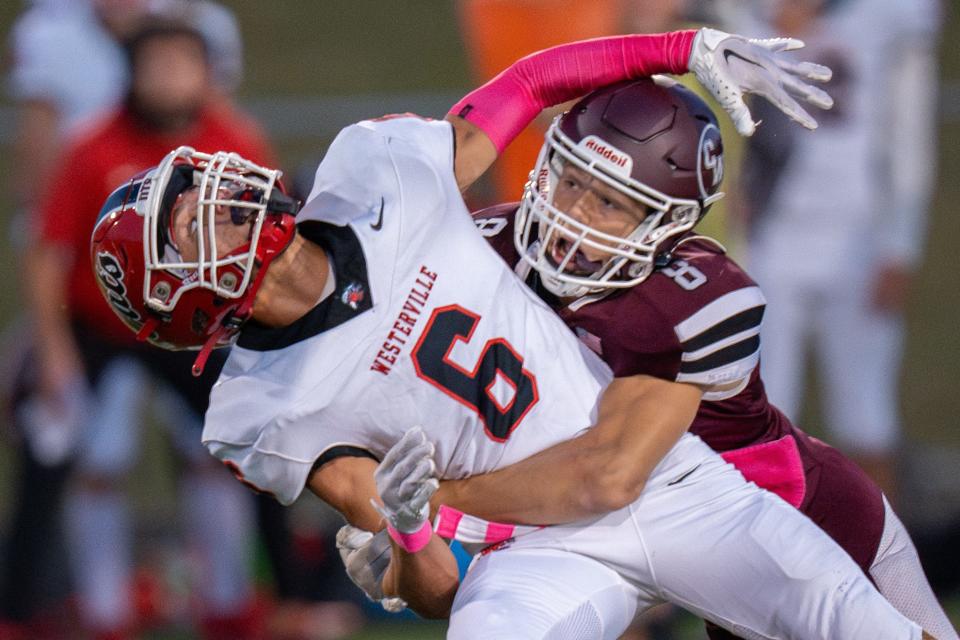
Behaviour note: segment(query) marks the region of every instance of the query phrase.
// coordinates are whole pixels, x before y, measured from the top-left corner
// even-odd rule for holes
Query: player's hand
[[[809,129],[815,129],[818,123],[800,104],[795,98],[822,109],[832,108],[833,100],[826,92],[805,81],[826,82],[831,78],[832,71],[827,67],[809,62],[794,62],[784,56],[784,52],[802,48],[804,43],[793,38],[750,39],[709,28],[701,28],[695,37],[688,68],[730,116],[741,135],[750,136],[755,132],[756,125],[744,101],[744,94],[756,94],[766,99],[796,122]]]
[[[388,521],[393,528],[403,534],[412,534],[421,530],[429,517],[430,510],[429,499],[439,487],[434,460],[434,446],[420,427],[414,427],[406,432],[402,438],[389,450],[375,472],[376,487],[384,505],[372,504]]]
[[[41,364],[39,371],[38,390],[43,400],[59,415],[65,414],[69,408],[69,402],[76,389],[85,386],[84,365],[78,349],[72,338],[58,335],[55,339],[51,339],[41,342],[39,352]]]
[[[391,549],[390,539],[385,529],[375,534],[348,524],[342,527],[336,535],[336,545],[349,577],[354,584],[360,588],[371,601],[379,602],[384,609],[392,613],[400,612],[408,605],[403,599],[396,597],[384,597],[382,586],[383,577],[390,563]]]
[[[898,262],[892,261],[881,264],[875,273],[871,301],[874,309],[882,313],[898,313],[904,310],[908,301],[913,272],[909,266]]]

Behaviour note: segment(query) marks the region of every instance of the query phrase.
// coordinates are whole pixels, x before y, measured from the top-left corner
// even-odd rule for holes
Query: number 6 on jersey
[[[459,340],[468,344],[481,317],[457,305],[436,308],[411,355],[418,376],[477,413],[483,423],[486,434],[496,442],[504,442],[538,400],[536,379],[523,365],[523,359],[505,338],[492,338],[487,341],[473,371],[468,371],[451,360],[449,355]]]

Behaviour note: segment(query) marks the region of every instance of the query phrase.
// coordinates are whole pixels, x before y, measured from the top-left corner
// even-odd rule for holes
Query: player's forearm
[[[389,597],[397,596],[403,598],[409,607],[423,617],[440,619],[448,617],[456,591],[459,585],[459,574],[456,561],[450,549],[442,539],[434,535],[427,545],[415,553],[409,553],[400,548],[396,543],[392,543],[391,562],[384,576],[383,585],[383,594]]]
[[[531,54],[517,61],[488,83],[469,94],[451,108],[450,112],[469,120],[484,130],[500,151],[545,108],[578,98],[599,87],[623,80],[663,73],[686,73],[696,31],[682,31],[664,34],[616,36],[570,43]]]
[[[11,183],[14,190],[15,202],[22,206],[33,206],[40,200],[42,186],[47,183],[58,156],[60,135],[58,135],[59,113],[51,102],[43,100],[32,100],[25,103],[20,111],[14,150],[16,160],[13,165],[14,178]]]
[[[606,445],[594,446],[578,438],[559,445],[502,470],[461,480],[443,482],[433,504],[443,504],[484,519],[499,522],[534,525],[562,524],[586,519],[622,508],[638,498],[653,467],[661,454],[659,448],[649,456],[638,450],[636,460],[623,461],[622,453]]]
[[[464,189],[480,176],[515,137],[546,108],[579,98],[597,88],[620,81],[662,73],[682,74],[687,72],[696,31],[679,31],[665,34],[615,36],[571,43],[536,52],[517,61],[489,82],[468,94],[451,108],[447,116],[458,131],[455,170],[459,186]],[[457,126],[458,121],[469,123],[470,128]]]
[[[373,480],[373,475],[377,462],[369,458],[344,456],[333,459],[313,470],[307,480],[307,487],[322,500],[335,509],[352,525],[371,532],[377,532],[386,527],[382,517],[371,505],[371,499],[377,499],[376,487]]]
[[[491,473],[443,483],[432,501],[434,505],[445,504],[472,515],[489,520],[521,524],[556,524],[577,521],[624,507],[638,498],[654,468],[683,434],[695,416],[700,398],[700,390],[692,386],[638,375],[614,380],[604,393],[596,426],[575,438],[558,444],[518,463]]]
[[[59,247],[40,244],[28,253],[24,273],[24,289],[33,320],[35,334],[42,349],[46,351],[55,351],[74,347],[67,310],[64,275],[67,271],[67,260]]]
[[[642,490],[643,482],[630,483],[627,478],[634,470],[617,469],[615,465],[616,453],[609,445],[599,442],[591,431],[579,437],[559,444],[522,461],[494,472],[459,480],[443,481],[432,502],[436,505],[444,504],[486,520],[520,524],[556,524],[576,521],[607,512],[629,503]]]

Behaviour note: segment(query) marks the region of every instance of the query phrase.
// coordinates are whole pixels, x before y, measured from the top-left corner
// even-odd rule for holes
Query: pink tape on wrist
[[[432,527],[429,521],[425,521],[423,525],[418,531],[408,534],[403,533],[396,529],[388,523],[387,527],[390,537],[403,549],[409,553],[415,553],[425,547],[430,540],[432,535]]]
[[[686,74],[696,30],[689,30],[663,34],[615,36],[571,43],[534,53],[519,60],[486,84],[470,93],[452,107],[450,113],[465,118],[485,132],[500,152],[545,108],[584,96],[596,88],[620,81],[661,73]]]

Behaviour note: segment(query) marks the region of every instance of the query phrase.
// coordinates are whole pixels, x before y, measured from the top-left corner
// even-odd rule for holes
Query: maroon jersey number
[[[505,338],[493,338],[487,341],[475,367],[470,372],[449,359],[450,353],[458,341],[469,343],[480,317],[458,305],[451,305],[434,310],[423,333],[411,354],[417,375],[478,414],[489,437],[498,442],[504,442],[539,399],[535,376],[525,369],[523,359]]]

